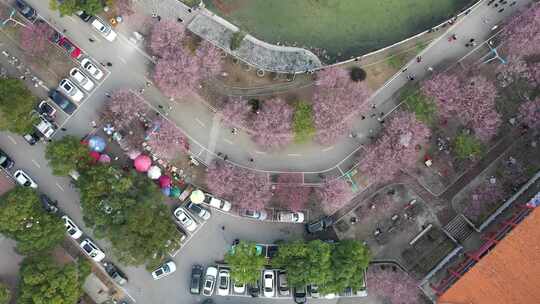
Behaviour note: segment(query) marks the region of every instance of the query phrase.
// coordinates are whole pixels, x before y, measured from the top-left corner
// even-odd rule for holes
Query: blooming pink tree
[[[372,266],[368,268],[366,276],[367,278],[367,285],[372,293],[380,297],[387,299],[388,303],[397,304],[413,304],[420,303],[420,292],[416,281],[401,270],[397,271],[393,271],[388,266],[384,270],[376,266]]]
[[[228,199],[239,208],[253,210],[259,210],[265,207],[266,203],[271,199],[272,195],[271,188],[266,174],[238,167],[226,162],[216,161],[209,165],[206,179],[206,183],[210,191],[216,195]]]
[[[540,3],[536,2],[529,8],[525,10],[520,14],[513,17],[504,27],[502,35],[505,41],[505,47],[510,54],[521,56],[528,56],[538,54],[540,49]]]
[[[281,207],[289,209],[293,211],[298,211],[302,210],[306,207],[312,188],[303,185],[302,175],[298,173],[281,173],[277,179],[277,183],[274,187],[274,193],[276,198],[280,204]]]
[[[408,112],[400,111],[393,116],[385,127],[381,137],[374,143],[367,146],[367,152],[360,158],[359,169],[364,175],[370,176],[371,182],[377,183],[387,182],[391,180],[399,170],[413,167],[419,159],[419,153],[421,146],[426,143],[430,135],[430,130],[427,126],[416,119],[414,114]]]
[[[424,81],[421,88],[424,94],[434,98],[438,108],[438,113],[441,119],[457,119],[463,124],[473,129],[477,137],[481,140],[485,142],[489,141],[496,133],[501,123],[501,116],[496,112],[495,105],[495,100],[497,96],[496,86],[492,83],[482,76],[475,76],[471,78],[461,76],[454,73],[440,73],[428,80]]]
[[[335,142],[350,129],[351,118],[362,111],[367,110],[368,106],[367,102],[370,95],[369,90],[364,82],[356,82],[351,80],[347,70],[340,68],[328,68],[317,73],[317,80],[315,84],[313,99],[314,122],[318,131],[316,136],[316,140],[323,145],[329,145]]]
[[[33,24],[30,24],[22,28],[20,32],[20,40],[21,46],[25,52],[32,56],[41,56],[45,54],[48,48],[49,44],[48,39],[53,32],[53,30],[46,22],[38,21]]]
[[[540,128],[540,97],[538,97],[532,101],[528,101],[522,104],[519,109],[519,114],[520,120],[530,128]]]
[[[230,98],[224,103],[223,107],[220,112],[221,116],[221,120],[226,126],[231,127],[241,127],[245,128],[247,126],[247,122],[248,116],[251,112],[251,108],[246,101],[240,98]]]
[[[350,185],[343,179],[339,178],[337,179],[330,179],[325,182],[321,187],[315,189],[315,193],[317,194],[321,201],[323,211],[327,214],[331,214],[338,210],[347,204],[352,197],[353,193]]]
[[[185,37],[185,28],[180,23],[169,20],[165,20],[155,24],[152,28],[150,35],[150,42],[149,46],[152,53],[161,58],[166,58],[175,57],[177,52],[182,52],[183,48],[182,44]]]
[[[117,129],[122,129],[128,126],[133,120],[138,119],[140,115],[145,115],[148,111],[148,107],[141,98],[132,92],[127,90],[121,90],[114,93],[105,103],[102,112],[103,118],[105,121],[112,122]]]
[[[291,142],[293,138],[292,129],[292,125],[293,109],[283,100],[279,98],[274,98],[265,101],[262,106],[258,114],[253,116],[252,127],[253,132],[252,137],[256,144],[266,149],[273,149],[285,146]]]
[[[504,198],[504,192],[501,183],[490,184],[489,182],[485,182],[474,189],[470,197],[468,206],[464,209],[464,213],[473,220],[477,220],[484,212],[489,211],[491,207],[496,206],[501,203]]]
[[[161,118],[153,123],[160,127],[155,130],[147,134],[147,143],[153,149],[151,150],[160,157],[171,161],[177,157],[179,152],[186,152],[188,149],[188,142],[186,137],[178,127],[166,119]]]
[[[135,13],[135,11],[133,7],[133,0],[115,0],[114,3],[116,9],[116,13],[119,15],[124,16],[129,16]]]

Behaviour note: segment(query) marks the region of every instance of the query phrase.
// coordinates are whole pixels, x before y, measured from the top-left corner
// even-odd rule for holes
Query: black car
[[[76,11],[75,14],[80,17],[79,18],[85,22],[88,22],[93,16],[89,14],[84,11],[80,10],[81,11]]]
[[[60,41],[63,36],[59,32],[55,31],[53,31],[51,35],[50,34],[49,39],[52,43],[56,44]]]
[[[16,0],[16,6],[21,15],[22,15],[31,21],[34,21],[37,17],[37,15],[36,10],[26,3],[25,1],[21,0]]]
[[[258,279],[255,284],[252,284],[248,285],[248,291],[252,298],[253,297],[259,297],[261,290],[260,286],[261,288],[260,282]]]
[[[76,110],[77,106],[73,103],[65,96],[63,94],[56,90],[52,90],[49,92],[49,96],[53,101],[56,104],[67,114],[71,114]]]
[[[190,291],[191,294],[200,294],[201,282],[202,282],[203,268],[201,265],[194,265],[192,268],[191,276]]]
[[[4,151],[0,150],[0,166],[5,169],[9,169],[13,167],[14,166],[14,162]]]
[[[330,227],[334,222],[332,218],[327,216],[324,217],[315,222],[310,223],[306,224],[306,228],[307,232],[311,234],[323,231]]]
[[[54,213],[58,212],[57,202],[52,200],[44,194],[42,194],[41,193],[40,198],[42,205],[43,208],[46,212],[54,214]]]
[[[306,295],[306,286],[299,288],[294,288],[294,292],[293,296],[294,298],[294,302],[298,304],[302,304],[307,302]]]

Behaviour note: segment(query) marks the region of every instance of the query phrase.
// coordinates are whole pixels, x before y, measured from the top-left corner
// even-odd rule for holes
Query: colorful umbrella
[[[169,187],[163,187],[165,188],[161,188],[163,189],[161,190],[164,195],[169,196],[170,196],[171,192],[171,188]]]
[[[195,190],[190,194],[190,198],[191,202],[196,203],[194,204],[199,204],[203,202],[205,197],[204,193],[200,190]]]
[[[161,175],[161,169],[159,167],[155,166],[151,166],[148,170],[147,174],[149,178],[153,179],[154,180],[158,179]]]
[[[173,186],[171,189],[170,194],[171,197],[176,198],[180,197],[181,191],[177,186]]]
[[[100,153],[96,151],[90,151],[89,154],[90,157],[96,161],[98,161],[100,157]]]
[[[170,187],[172,181],[170,177],[166,175],[162,175],[159,179],[158,181],[160,186],[160,188]]]
[[[109,163],[111,162],[111,158],[107,154],[104,154],[100,155],[100,156],[98,160],[101,163]]]
[[[146,172],[150,169],[152,162],[149,156],[148,155],[140,154],[134,161],[134,165],[135,169],[139,172]]]
[[[102,137],[98,136],[93,136],[89,139],[88,143],[88,147],[89,146],[91,150],[99,152],[103,152],[106,147],[106,142]]]

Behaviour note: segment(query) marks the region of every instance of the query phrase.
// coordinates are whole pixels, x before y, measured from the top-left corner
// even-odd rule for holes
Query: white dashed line
[[[298,157],[302,155],[300,154],[294,153],[290,153],[286,155],[293,157]]]
[[[40,164],[36,161],[33,159],[31,160],[36,167],[41,168]]]
[[[17,144],[17,142],[12,136],[8,135],[7,134],[8,139],[12,142],[14,143],[12,144]]]
[[[232,145],[234,143],[230,140],[225,138],[223,140],[227,143]]]
[[[257,150],[253,151],[258,154],[266,154],[266,152]]]
[[[200,119],[196,118],[195,117],[195,121],[201,125],[201,126],[205,127],[205,125]]]
[[[57,183],[56,182],[56,186],[62,191],[65,191],[63,187]]]
[[[325,148],[321,151],[326,152],[335,148],[334,146],[330,146],[330,147]]]
[[[127,64],[127,61],[122,57],[118,57],[120,61],[124,63],[125,64]]]

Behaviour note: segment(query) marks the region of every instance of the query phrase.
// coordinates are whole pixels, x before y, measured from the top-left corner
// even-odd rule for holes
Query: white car
[[[18,169],[14,174],[15,179],[21,186],[26,187],[31,187],[29,188],[37,189],[38,187],[38,185],[30,178],[28,174],[27,174],[22,170]]]
[[[95,261],[98,262],[102,261],[105,257],[105,255],[103,251],[89,239],[87,238],[82,243],[81,241],[80,246],[86,254],[90,257]]]
[[[241,283],[235,281],[233,285],[233,292],[236,294],[244,294],[246,289],[246,288],[245,284]]]
[[[219,199],[212,196],[210,199],[208,204],[212,207],[223,211],[228,212],[231,210],[231,203],[225,200]]]
[[[230,274],[229,270],[225,269],[223,269],[219,271],[218,280],[218,285],[217,294],[222,296],[226,296],[229,295],[230,279]]]
[[[267,297],[274,297],[275,293],[274,283],[275,279],[274,271],[272,270],[264,270],[263,273],[263,286],[264,296]]]
[[[85,71],[86,70],[94,79],[99,80],[103,77],[104,73],[93,64],[88,58],[85,58],[81,60],[81,65]]]
[[[48,139],[50,139],[53,135],[56,130],[57,127],[50,122],[42,116],[40,116],[40,118],[39,122],[35,127],[42,135]]]
[[[280,211],[282,212],[278,212],[278,221],[283,222],[296,223],[300,223],[304,222],[304,213],[300,212],[299,212]]]
[[[94,82],[92,81],[87,77],[77,68],[74,68],[70,70],[69,74],[71,77],[73,79],[85,90],[88,92],[92,90],[94,87]]]
[[[95,17],[91,24],[93,28],[99,32],[105,39],[111,42],[115,40],[117,36],[116,32],[113,31],[110,25],[106,24],[107,23],[97,17]]]
[[[67,79],[62,79],[58,87],[58,90],[72,100],[76,102],[80,102],[84,97],[84,93],[69,80]]]
[[[252,219],[261,220],[265,220],[267,217],[267,212],[264,210],[255,211],[253,210],[246,210],[248,209],[241,211],[241,216],[247,217]]]
[[[214,287],[218,272],[217,268],[212,266],[209,266],[206,270],[205,280],[203,286],[203,290],[202,294],[205,296],[211,296],[213,295]]]
[[[190,216],[188,212],[181,207],[179,207],[174,211],[174,215],[178,220],[183,227],[190,232],[193,232],[198,226],[194,219]]]
[[[169,261],[160,266],[160,267],[152,272],[152,276],[154,280],[157,280],[169,275],[176,271],[176,266],[174,262],[173,261]]]
[[[63,219],[67,234],[70,235],[71,238],[75,239],[75,240],[80,238],[82,236],[82,232],[78,227],[68,216],[65,215],[61,217]]]

